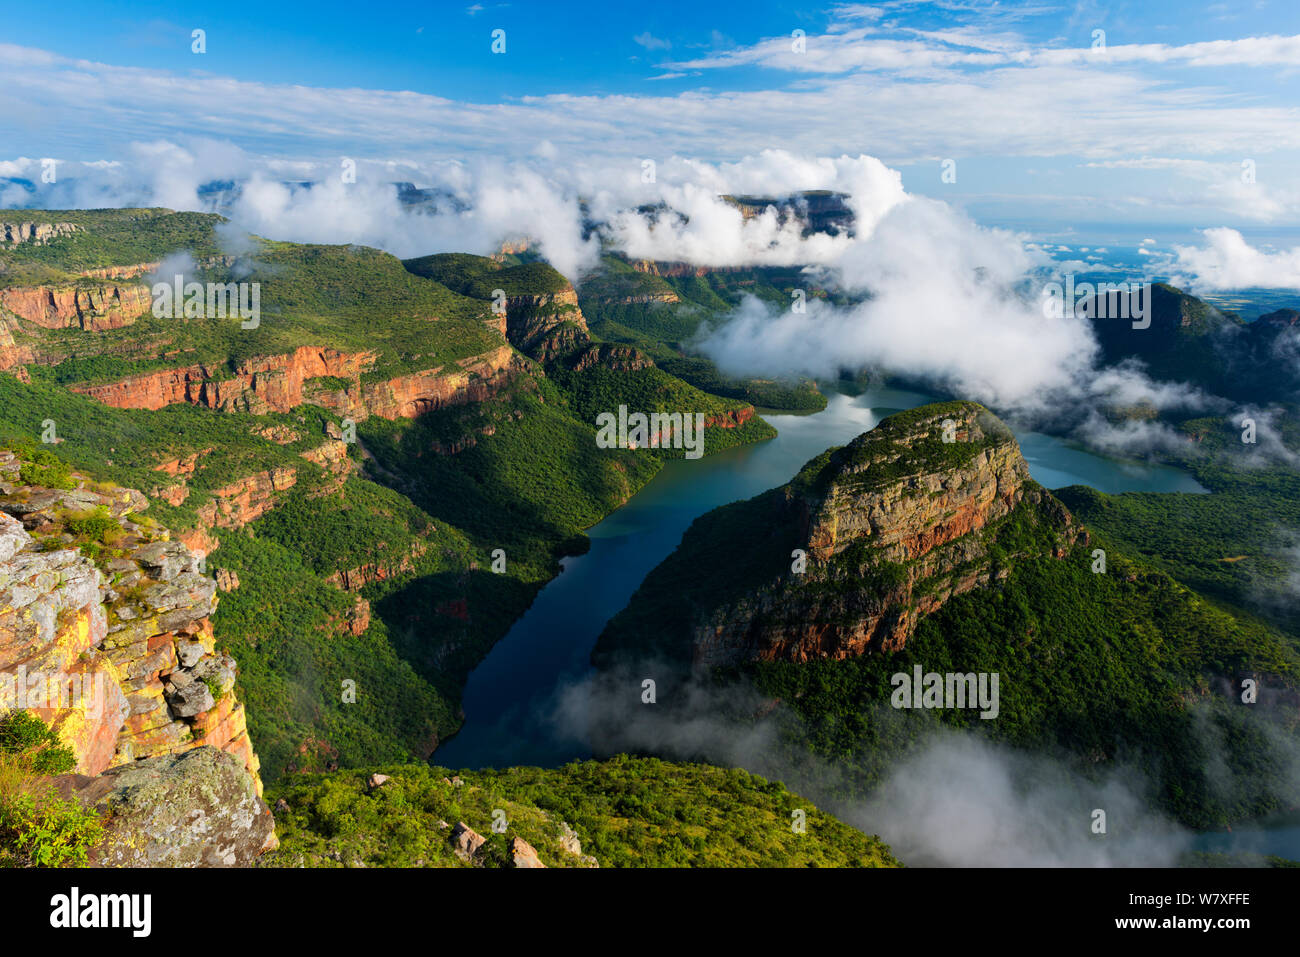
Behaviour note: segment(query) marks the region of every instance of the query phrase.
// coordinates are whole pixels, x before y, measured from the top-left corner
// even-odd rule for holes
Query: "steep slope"
[[[590,341],[589,331],[574,288],[557,270],[543,262],[530,262],[508,267],[493,259],[463,254],[438,254],[404,261],[404,266],[413,274],[431,279],[465,296],[494,303],[500,331],[516,348],[535,359],[544,360],[556,357]]]
[[[52,780],[55,788],[96,811],[104,828],[104,842],[91,852],[91,862],[106,866],[246,864],[273,843],[271,815],[261,797],[260,763],[248,734],[244,706],[235,693],[237,662],[216,648],[212,619],[217,603],[217,583],[200,571],[200,558],[143,514],[150,504],[139,491],[91,482],[48,455],[0,450],[0,715],[18,709],[46,723],[71,752],[77,773]],[[16,786],[10,775],[2,787]]]
[[[1113,318],[1121,315],[1118,296],[1095,297],[1087,306],[1104,361],[1109,364],[1138,358],[1156,379],[1192,383],[1215,395],[1243,401],[1266,402],[1295,399],[1300,389],[1300,372],[1295,361],[1300,349],[1296,310],[1280,309],[1249,323],[1194,296],[1165,283],[1155,283],[1150,290],[1148,325],[1129,318]]]

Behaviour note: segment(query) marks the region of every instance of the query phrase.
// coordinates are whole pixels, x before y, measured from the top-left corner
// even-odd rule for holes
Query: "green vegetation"
[[[727,416],[745,408],[745,404],[705,393],[657,368],[623,372],[597,366],[575,373],[554,363],[548,370],[548,376],[563,393],[566,407],[578,420],[593,426],[601,413],[617,413],[619,406],[624,405],[632,412],[705,413],[705,421],[723,421]],[[706,427],[703,447],[706,454],[739,444],[773,437],[777,432],[756,416],[739,428],[727,428],[720,425]],[[666,458],[678,458],[686,454],[681,449],[663,448],[653,451]]]
[[[507,861],[507,843],[517,835],[530,844],[547,867],[584,867],[593,856],[601,867],[846,867],[899,866],[883,843],[835,820],[781,785],[743,771],[622,756],[606,762],[582,761],[558,769],[520,768],[459,773],[460,785],[453,783],[442,768],[395,766],[375,768],[391,778],[379,788],[368,788],[368,770],[289,779],[267,792],[271,800],[283,799],[290,809],[276,813],[281,849],[261,863],[272,866],[469,866],[453,854],[449,829],[462,821],[487,839],[480,863],[499,867]],[[581,841],[581,857],[561,846],[566,824]],[[507,830],[497,834],[491,828],[496,810],[505,811]],[[806,833],[795,833],[795,811],[806,814]]]
[[[466,254],[437,254],[403,261],[403,266],[414,275],[425,277],[463,295],[482,300],[493,300],[493,290],[500,288],[508,297],[521,296],[538,296],[562,291],[570,285],[564,276],[547,263],[533,262],[512,266],[505,266],[494,259]]]
[[[670,356],[657,361],[661,369],[704,391],[730,398],[743,400],[759,408],[795,412],[816,412],[825,408],[828,400],[813,381],[788,382],[750,378],[736,379],[723,376],[709,360],[693,356]]]
[[[158,410],[116,409],[36,378],[28,385],[10,376],[0,374],[0,441],[19,450],[34,463],[23,480],[49,487],[72,487],[66,473],[68,468],[147,493],[172,481],[156,465],[197,454],[200,467],[186,479],[191,493],[180,506],[154,498],[149,514],[171,529],[193,528],[197,521],[196,509],[206,501],[209,493],[239,479],[274,468],[295,468],[302,489],[316,489],[327,479],[322,469],[302,458],[300,453],[317,447],[325,441],[325,423],[340,421],[322,409],[304,405],[290,413],[259,416],[226,413],[188,405],[174,405]],[[41,446],[33,442],[45,419],[54,420],[60,441],[57,445]],[[264,438],[260,431],[277,426],[289,429],[299,438],[283,446]]]
[[[102,839],[102,826],[96,812],[83,807],[77,800],[60,798],[45,777],[73,771],[76,761],[74,755],[42,721],[25,711],[18,710],[0,714],[0,867],[57,867],[86,866],[91,849]]]
[[[68,465],[51,452],[37,447],[29,441],[17,441],[11,440],[5,447],[19,454],[23,459],[19,474],[20,481],[27,485],[47,488],[69,490],[75,486],[70,478]]]
[[[42,379],[60,384],[107,382],[150,370],[202,363],[214,379],[228,378],[243,359],[288,353],[303,345],[375,355],[365,380],[373,381],[455,364],[504,344],[487,320],[492,317],[486,305],[408,272],[395,257],[367,247],[307,245],[263,241],[257,247],[253,260],[238,272],[217,262],[194,273],[198,281],[259,283],[261,317],[256,329],[243,329],[240,317],[158,318],[147,312],[129,325],[97,332],[91,338],[79,328],[19,331],[19,341],[33,341],[56,360],[50,367],[34,367]]]
[[[1199,441],[1175,461],[1211,491],[1211,495],[1138,493],[1108,495],[1080,485],[1056,492],[1069,508],[1098,535],[1100,545],[1134,554],[1188,586],[1243,615],[1261,615],[1300,638],[1300,615],[1288,597],[1289,583],[1297,568],[1293,551],[1300,526],[1300,473],[1278,460],[1276,452],[1258,452],[1241,443],[1236,421],[1215,419],[1185,422],[1181,429]],[[1300,447],[1293,413],[1281,420],[1283,439],[1292,450]]]
[[[73,278],[80,270],[158,261],[173,253],[186,250],[197,260],[222,254],[215,229],[224,219],[217,215],[154,209],[49,210],[0,210],[0,223],[69,223],[82,227],[69,235],[57,237],[42,245],[21,243],[0,251],[0,280],[7,284],[47,282]]]
[[[566,398],[551,381],[542,379],[528,381],[506,391],[497,399],[474,406],[442,409],[408,421],[367,420],[359,429],[363,440],[382,468],[410,478],[409,498],[432,516],[461,528],[489,548],[505,548],[509,563],[535,566],[539,581],[553,573],[556,548],[585,550],[583,531],[628,499],[662,466],[658,457],[648,452],[597,448],[593,424],[579,421],[566,410]],[[466,439],[472,444],[453,455],[444,454],[450,443]]]
[[[108,407],[72,389],[157,369],[202,366],[202,379],[230,381],[243,363],[309,346],[362,354],[362,386],[428,368],[459,372],[459,362],[504,345],[486,300],[497,287],[513,296],[562,291],[567,281],[545,262],[452,255],[402,262],[375,249],[248,240],[237,265],[229,265],[216,232],[220,217],[152,211],[22,212],[18,221],[72,222],[85,228],[46,244],[0,250],[0,268],[26,281],[94,283],[147,281],[77,279],[79,269],[153,262],[182,249],[195,257],[198,280],[259,282],[263,320],[256,329],[242,329],[237,318],[157,319],[149,313],[116,330],[48,329],[11,321],[14,338],[44,357],[27,367],[30,383],[0,375],[0,440],[24,444],[26,482],[70,489],[69,467],[150,495],[149,521],[177,532],[207,527],[215,492],[231,495],[250,477],[294,474],[292,487],[274,492],[271,509],[243,530],[223,528],[209,566],[237,573],[241,587],[222,596],[214,621],[218,643],[240,662],[239,687],[266,781],[290,770],[420,759],[459,725],[458,702],[465,677],[557,571],[559,555],[586,549],[584,531],[634,494],[672,452],[597,449],[591,402],[686,403],[690,409],[725,414],[742,403],[703,393],[661,371],[562,373],[558,384],[521,358],[517,376],[494,397],[394,423],[374,416],[360,425],[360,438],[372,456],[364,472],[342,480],[303,458],[340,425],[339,415],[311,405],[268,415],[176,404],[154,411]],[[96,560],[115,555],[104,515],[69,511],[58,526]],[[740,429],[709,429],[706,450],[769,437],[772,429],[755,418]],[[347,389],[352,381],[332,375],[307,381],[307,395]],[[54,421],[60,443],[46,447],[31,441],[47,419]],[[506,553],[504,574],[488,570],[498,547]],[[343,702],[344,681],[356,681],[357,704]]]
[[[299,555],[272,541],[230,533],[210,561],[211,566],[236,572],[241,586],[222,596],[215,621],[219,643],[239,662],[239,696],[246,706],[251,737],[262,762],[265,780],[274,780],[287,770],[350,766],[384,760],[406,760],[429,753],[445,730],[456,726],[453,701],[459,689],[431,687],[394,649],[382,619],[372,620],[368,629],[358,637],[344,626],[356,600],[313,574]],[[349,689],[355,690],[355,702],[349,701]]]

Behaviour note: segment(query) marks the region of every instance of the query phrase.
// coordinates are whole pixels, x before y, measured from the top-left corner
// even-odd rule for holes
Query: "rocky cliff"
[[[90,776],[146,758],[179,753],[205,745],[231,754],[246,771],[259,794],[258,760],[249,741],[243,707],[235,695],[236,662],[215,649],[211,619],[217,603],[216,582],[201,572],[201,558],[143,515],[149,501],[136,490],[102,487],[74,474],[68,488],[46,488],[23,481],[22,460],[12,452],[0,451],[0,709],[26,706],[53,727],[78,758],[77,772]]]
[[[579,306],[577,294],[573,287],[566,284],[564,288],[551,292],[534,295],[517,295],[506,298],[506,334],[509,341],[518,349],[535,359],[544,361],[567,352],[590,341],[590,335],[586,320]]]
[[[228,411],[242,411],[258,414],[288,411],[304,402],[303,387],[305,381],[318,377],[357,378],[375,363],[377,352],[346,352],[314,346],[302,346],[290,353],[237,360],[232,366],[197,364],[184,367],[159,370],[100,385],[74,387],[79,391],[109,405],[121,408],[159,409],[172,404],[187,403]]]
[[[25,345],[19,345],[15,339],[13,334],[16,328],[16,320],[7,320],[0,316],[0,370],[6,370],[15,368],[20,377],[25,374],[25,369],[21,368],[27,363],[33,361],[34,355],[30,347]]]
[[[594,343],[570,355],[565,362],[574,372],[581,372],[594,367],[601,367],[616,371],[636,371],[654,367],[654,362],[649,356],[633,346],[610,343]]]
[[[0,307],[45,329],[78,328],[88,331],[99,331],[127,326],[150,310],[152,301],[149,288],[144,285],[110,283],[58,286],[48,285],[13,287],[0,290]]]
[[[35,245],[44,245],[52,239],[73,234],[82,228],[78,225],[67,223],[48,223],[26,222],[24,223],[0,223],[0,246],[11,246],[23,243]]]
[[[1062,505],[1032,480],[1011,430],[980,406],[961,402],[927,406],[891,417],[846,446],[829,451],[808,464],[788,486],[705,517],[688,532],[679,551],[651,575],[632,604],[653,605],[661,587],[695,567],[697,582],[687,587],[682,611],[670,628],[681,629],[675,655],[706,666],[758,659],[844,658],[903,647],[918,622],[954,596],[1004,578],[1018,556],[1049,554],[1059,558],[1087,536]],[[614,619],[600,641],[603,648],[634,652],[646,642],[644,615],[632,609]]]
[[[363,384],[360,376],[371,369],[379,356],[373,351],[347,352],[314,346],[303,346],[290,353],[239,360],[232,364],[199,364],[153,371],[102,384],[72,386],[73,390],[118,408],[159,409],[172,404],[187,403],[220,410],[259,414],[288,411],[304,403],[316,404],[359,421],[373,414],[388,419],[409,418],[432,409],[481,401],[491,396],[521,369],[519,358],[507,344],[481,355],[408,374]],[[324,386],[311,380],[342,379],[348,383],[342,386]]]
[[[362,398],[365,413],[387,419],[412,418],[422,413],[447,406],[481,402],[496,394],[523,367],[511,346],[505,345],[483,355],[460,361],[457,368],[438,367],[374,384],[366,388]]]

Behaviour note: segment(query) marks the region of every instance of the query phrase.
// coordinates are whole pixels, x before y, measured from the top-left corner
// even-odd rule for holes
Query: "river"
[[[672,460],[630,501],[588,531],[592,546],[586,554],[564,559],[561,574],[542,589],[533,604],[470,676],[462,701],[467,720],[460,731],[435,752],[434,763],[451,768],[503,767],[517,765],[555,766],[591,755],[586,741],[559,734],[547,717],[555,711],[556,696],[578,685],[590,669],[589,655],[606,622],[624,607],[647,574],[671,553],[694,518],[721,505],[744,499],[789,481],[806,462],[829,447],[844,444],[894,412],[935,401],[930,395],[893,389],[874,389],[852,396],[833,392],[824,411],[808,415],[764,415],[780,434],[770,441],[725,450],[694,461]],[[1085,483],[1106,492],[1136,491],[1205,492],[1187,473],[1169,467],[1119,462],[1071,446],[1052,436],[1027,433],[1017,436],[1033,477],[1048,488]]]

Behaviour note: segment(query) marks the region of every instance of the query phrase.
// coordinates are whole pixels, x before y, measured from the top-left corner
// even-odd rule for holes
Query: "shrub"
[[[86,866],[90,849],[102,840],[103,830],[98,815],[75,800],[58,797],[43,776],[71,771],[77,761],[71,750],[60,743],[56,734],[40,720],[25,711],[13,711],[0,717],[0,867],[38,867]]]

